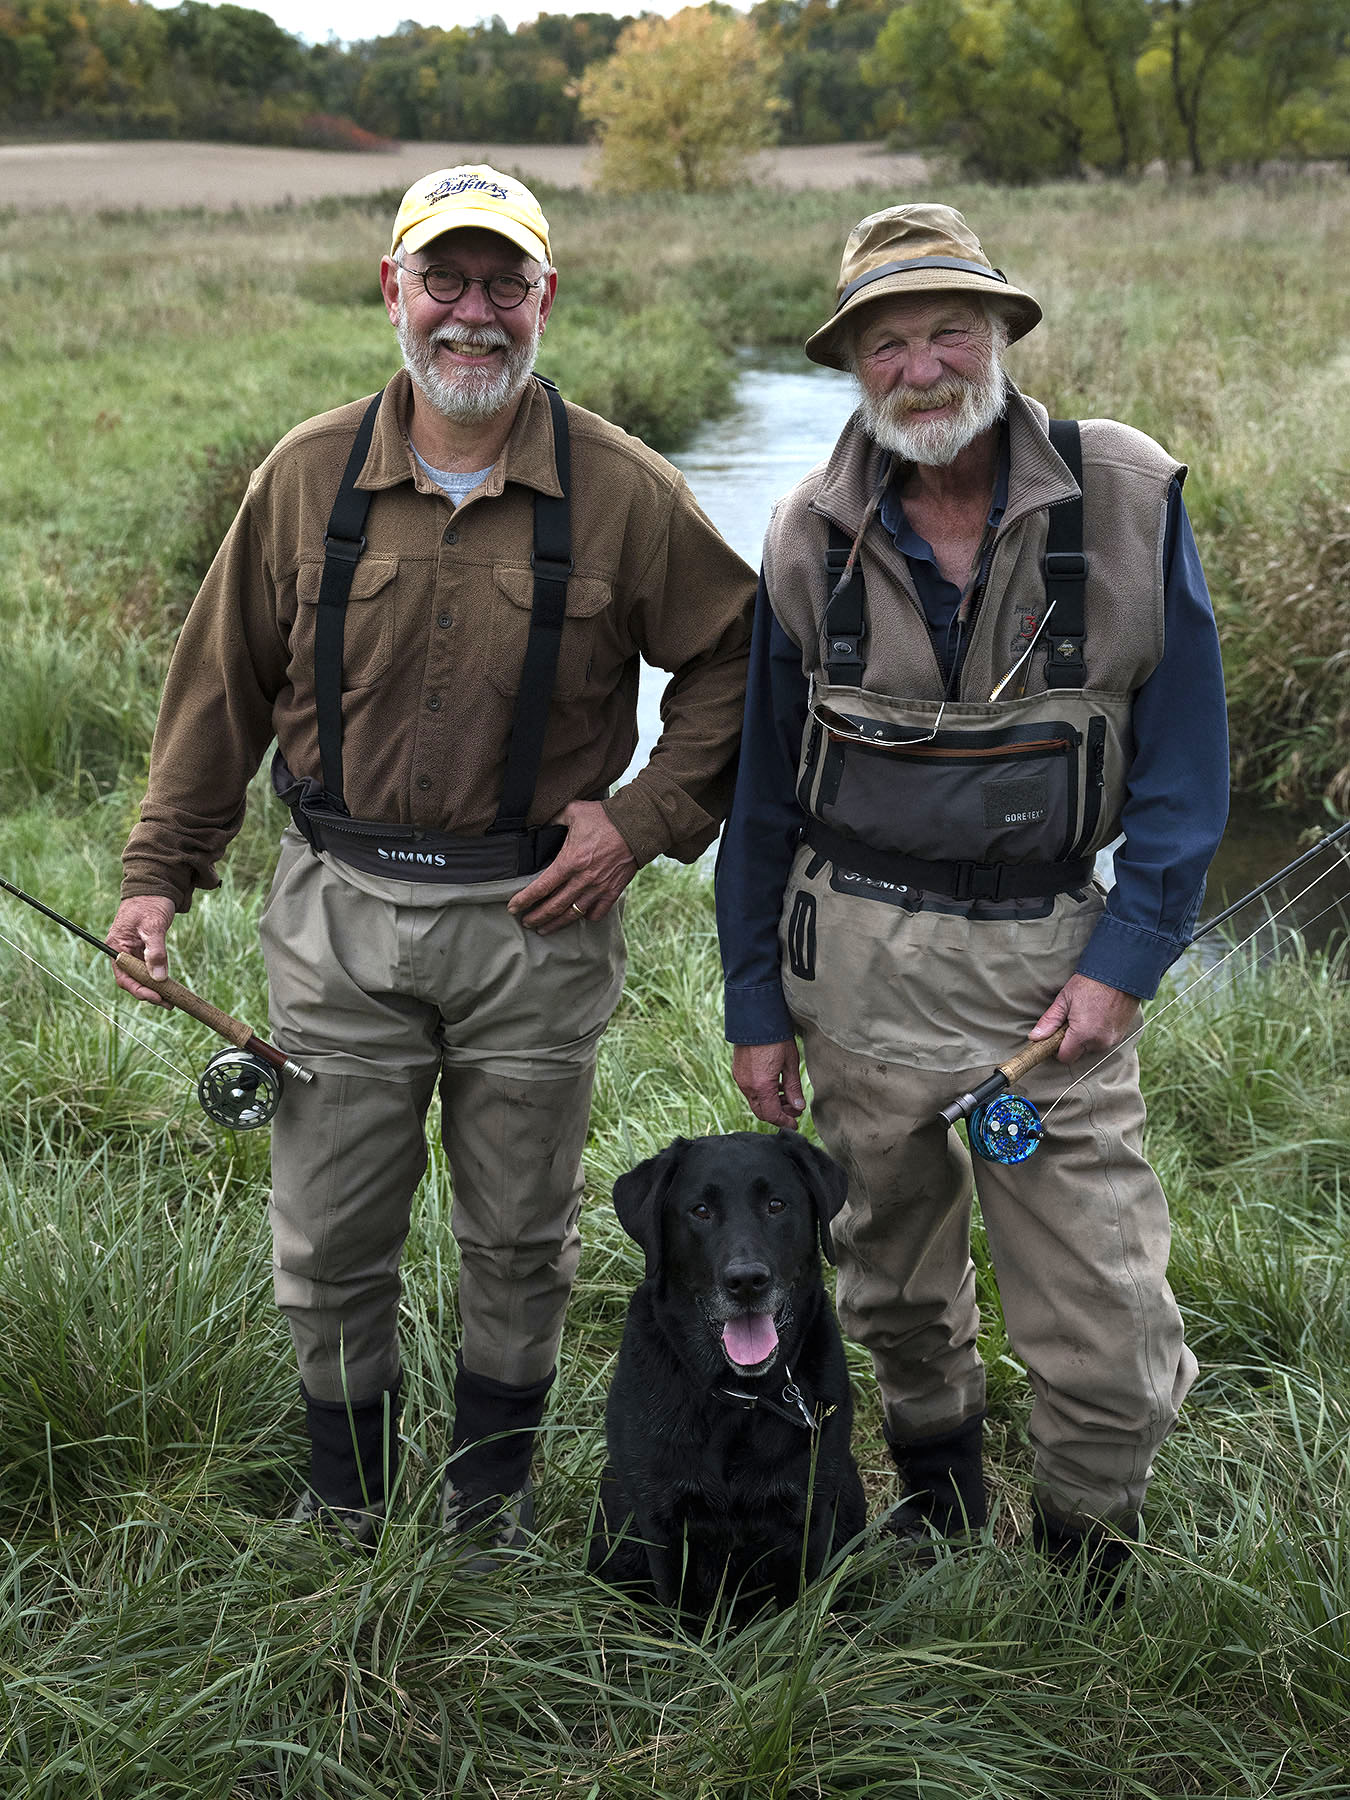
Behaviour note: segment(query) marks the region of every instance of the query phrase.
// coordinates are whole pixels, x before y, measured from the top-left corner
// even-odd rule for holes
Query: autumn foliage
[[[589,69],[577,86],[582,116],[593,124],[601,147],[600,185],[615,191],[662,189],[690,192],[728,187],[744,174],[748,155],[776,140],[776,117],[782,106],[773,86],[779,62],[750,20],[709,7],[688,7],[668,20],[647,16],[625,28],[612,58]]]

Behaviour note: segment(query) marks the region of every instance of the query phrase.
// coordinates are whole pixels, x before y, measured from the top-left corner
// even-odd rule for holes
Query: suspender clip
[[[325,533],[324,540],[325,554],[345,563],[355,565],[366,548],[367,540],[364,534],[357,540],[342,538]]]

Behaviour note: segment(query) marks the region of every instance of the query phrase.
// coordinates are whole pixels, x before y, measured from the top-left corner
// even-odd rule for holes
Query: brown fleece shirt
[[[401,370],[386,388],[358,486],[374,491],[344,626],[343,700],[345,801],[354,817],[480,835],[495,818],[530,615],[533,492],[558,493],[551,421],[543,389],[531,381],[503,452],[483,487],[457,510],[417,465],[407,439],[411,384]],[[604,803],[639,865],[664,852],[691,861],[712,839],[729,802],[741,722],[755,576],[700,511],[680,473],[635,438],[569,403],[574,571],[531,825],[547,821],[572,800],[601,793],[622,776],[637,740],[636,709],[640,659],[670,671],[661,736],[644,768]],[[243,820],[246,787],[274,736],[293,775],[320,777],[314,685],[314,629],[328,515],[367,399],[311,419],[287,435],[253,475],[246,498],[193,604],[173,654],[154,735],[148,791],[124,854],[123,897],[158,893],[185,910],[194,889],[218,886],[215,864]]]

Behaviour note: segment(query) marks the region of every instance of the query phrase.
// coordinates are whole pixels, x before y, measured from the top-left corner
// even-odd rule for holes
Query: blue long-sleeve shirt
[[[1078,966],[1080,973],[1141,998],[1152,997],[1165,970],[1188,944],[1204,890],[1204,878],[1227,819],[1228,745],[1221,656],[1210,597],[1179,485],[1169,491],[1164,547],[1164,654],[1133,700],[1135,747],[1121,819],[1123,839],[1114,853],[1115,885]],[[724,970],[726,1036],[734,1044],[774,1043],[794,1035],[779,976],[778,924],[784,892],[803,821],[794,786],[810,691],[800,652],[774,616],[762,574],[757,597],[737,786],[717,861],[717,915]],[[950,670],[959,590],[940,575],[932,549],[906,521],[898,493],[889,489],[878,515],[911,568],[939,661]],[[1005,460],[996,488],[989,523],[996,529],[1008,492]]]

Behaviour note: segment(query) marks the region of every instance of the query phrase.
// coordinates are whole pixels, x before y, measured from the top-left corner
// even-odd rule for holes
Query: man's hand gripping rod
[[[961,1119],[967,1119],[972,1148],[987,1159],[1008,1163],[1021,1162],[1033,1153],[1043,1133],[1042,1121],[1031,1102],[1009,1090],[1031,1069],[1055,1055],[1063,1042],[1067,1027],[1061,1027],[1045,1039],[1030,1041],[982,1082],[941,1109],[938,1116],[951,1128]],[[1194,931],[1191,942],[1199,940],[1350,833],[1350,820],[1320,839],[1298,857]]]
[[[274,1114],[281,1094],[281,1073],[308,1084],[314,1076],[274,1046],[256,1036],[250,1027],[204,1000],[172,977],[156,978],[139,958],[126,951],[119,951],[0,876],[0,888],[13,895],[112,959],[117,968],[160,995],[166,1004],[197,1019],[236,1048],[213,1056],[198,1083],[198,1097],[209,1118],[234,1130],[251,1130],[268,1122]]]
[[[950,1128],[961,1119],[970,1117],[978,1107],[985,1105],[1010,1088],[1030,1069],[1049,1059],[1057,1052],[1065,1037],[1068,1026],[1062,1026],[1046,1038],[1028,1042],[1021,1050],[975,1088],[956,1099],[940,1110],[939,1115]]]

